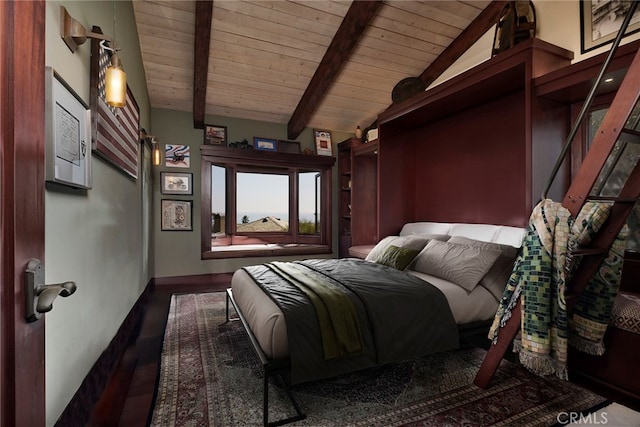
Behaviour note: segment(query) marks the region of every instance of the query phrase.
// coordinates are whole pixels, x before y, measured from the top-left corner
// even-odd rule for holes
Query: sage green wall
[[[193,117],[191,113],[153,108],[151,114],[153,134],[157,137],[163,150],[165,144],[181,144],[190,146],[190,168],[174,168],[163,166],[154,166],[154,203],[155,263],[154,278],[227,272],[231,272],[243,266],[263,262],[265,258],[236,258],[212,260],[202,260],[200,248],[200,197],[201,191],[200,174],[200,146],[203,140],[203,129],[193,129]],[[252,141],[254,136],[278,139],[287,139],[286,124],[280,124],[224,117],[207,116],[204,123],[227,126],[228,142],[244,140]],[[170,199],[193,200],[193,232],[161,231],[160,216],[161,198]],[[193,196],[169,196],[160,194],[159,177],[161,171],[190,172],[194,175]],[[333,222],[334,235],[333,240],[335,254],[337,249],[337,167],[334,167],[332,181],[334,189],[332,196]],[[313,131],[307,127],[296,140],[301,142],[301,149],[313,149]],[[333,152],[335,157],[337,152],[336,143],[354,135],[341,132],[332,132]],[[301,257],[278,257],[279,260],[299,259]]]
[[[148,219],[142,216],[151,200],[150,181],[149,153],[140,179],[133,180],[95,156],[92,161],[92,189],[85,191],[53,189],[48,185],[45,194],[45,251],[46,283],[54,283],[69,280],[76,281],[77,291],[70,297],[56,299],[53,311],[46,314],[46,425],[53,425],[59,417],[100,355],[105,350],[152,276],[149,264],[151,246]],[[72,54],[60,37],[59,8],[63,4],[72,16],[86,27],[100,26],[105,34],[112,35],[115,6],[117,40],[122,46],[121,56],[130,87],[140,108],[141,127],[150,127],[150,108],[131,2],[115,1],[48,1],[46,7],[46,65],[54,68],[88,105],[89,97],[90,41],[82,45]]]

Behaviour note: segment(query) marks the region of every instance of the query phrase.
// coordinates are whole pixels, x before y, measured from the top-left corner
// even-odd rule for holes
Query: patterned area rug
[[[547,378],[537,377],[518,365],[503,361],[489,388],[484,391],[472,383],[485,354],[484,349],[470,348],[386,366],[328,380],[302,384],[294,387],[294,393],[307,418],[290,425],[300,426],[550,426],[558,423],[559,417],[590,410],[605,402],[604,398],[554,376]],[[164,340],[158,389],[151,426],[249,426],[262,424],[262,368],[240,321],[225,322],[225,293],[173,295]],[[293,409],[283,389],[273,380],[269,390],[270,403],[269,420],[274,421],[294,415]]]

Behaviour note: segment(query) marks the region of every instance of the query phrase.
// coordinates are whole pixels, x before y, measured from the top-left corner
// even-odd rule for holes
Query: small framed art
[[[606,44],[614,40],[630,8],[632,0],[612,1],[596,1],[586,0],[580,1],[581,29],[581,51],[584,53]],[[625,37],[640,30],[640,9],[637,9],[632,17],[626,32]]]
[[[278,152],[285,153],[299,154],[301,153],[301,149],[300,142],[296,141],[295,141],[278,140]]]
[[[214,125],[204,124],[204,145],[210,145],[227,146],[227,126]]]
[[[163,231],[192,231],[192,201],[188,200],[173,200],[163,199],[161,202],[161,210],[162,214],[161,229]]]
[[[91,189],[91,138],[90,109],[75,92],[51,67],[47,67],[45,79],[45,123],[46,157],[45,177],[47,181],[66,185],[76,188]]]
[[[164,194],[187,195],[193,195],[192,180],[192,173],[165,172],[161,172],[161,193]]]
[[[167,167],[190,168],[190,147],[187,145],[183,145],[165,144],[165,164]]]
[[[254,137],[253,141],[254,149],[258,150],[269,151],[277,151],[277,140],[275,139],[264,138],[258,137]]]
[[[331,134],[329,131],[323,130],[314,129],[314,133],[315,149],[317,155],[332,156],[332,143]]]

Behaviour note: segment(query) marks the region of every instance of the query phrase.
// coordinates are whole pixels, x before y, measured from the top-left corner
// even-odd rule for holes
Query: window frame
[[[332,169],[335,163],[335,157],[270,152],[202,145],[201,151],[201,247],[202,259],[231,258],[249,256],[299,255],[332,253]],[[211,169],[213,165],[226,167],[225,197],[226,203],[225,216],[236,218],[236,205],[235,201],[237,188],[236,172],[250,172],[283,173],[289,175],[290,215],[294,215],[295,222],[290,220],[289,232],[269,233],[262,232],[237,234],[235,221],[225,221],[225,233],[230,236],[231,245],[212,249],[211,244],[212,229],[211,220],[212,215],[211,202]],[[320,221],[321,227],[319,235],[298,234],[298,172],[317,171],[321,176],[321,202]],[[245,249],[239,244],[233,245],[233,239],[244,239],[258,238],[268,241],[274,245],[259,245]]]

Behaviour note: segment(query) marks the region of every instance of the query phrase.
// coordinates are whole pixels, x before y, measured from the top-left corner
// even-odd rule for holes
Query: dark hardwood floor
[[[145,304],[144,315],[139,332],[129,343],[125,352],[101,398],[95,407],[87,426],[92,427],[105,427],[122,426],[131,427],[146,426],[150,417],[150,412],[152,408],[168,311],[172,294],[223,291],[228,287],[230,283],[213,283],[211,284],[185,285],[180,286],[172,285],[155,286],[150,294],[149,301]]]
[[[227,281],[218,283],[176,286],[172,285],[155,286],[145,307],[144,316],[139,332],[129,343],[125,352],[101,398],[92,412],[88,427],[112,427],[117,426],[130,427],[147,426],[152,409],[167,316],[172,294],[223,291],[230,285]],[[582,378],[574,378],[575,382],[604,396],[640,411],[640,404],[634,400],[629,400],[615,391],[600,386]]]

